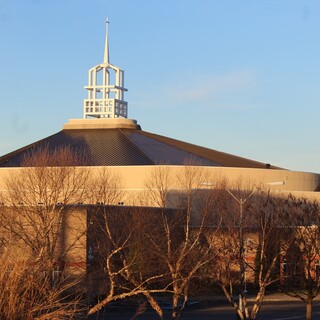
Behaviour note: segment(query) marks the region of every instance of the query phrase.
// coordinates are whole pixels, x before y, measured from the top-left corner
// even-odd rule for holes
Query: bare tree
[[[281,274],[282,278],[282,289],[286,294],[299,299],[306,304],[306,320],[312,320],[312,310],[313,300],[320,294],[320,231],[319,227],[320,223],[320,210],[319,203],[315,202],[311,203],[305,199],[294,199],[292,196],[291,201],[294,205],[294,209],[291,221],[294,235],[293,241],[286,249],[283,253]]]
[[[71,150],[67,148],[51,151],[45,147],[37,153],[31,155],[25,159],[23,165],[15,175],[14,173],[6,180],[7,200],[9,207],[15,214],[13,215],[2,215],[1,220],[1,225],[3,229],[14,235],[18,238],[25,248],[31,251],[36,261],[43,261],[52,265],[56,263],[59,259],[63,259],[65,255],[78,239],[84,235],[85,229],[68,245],[64,240],[63,230],[67,228],[66,221],[67,215],[71,215],[73,208],[72,204],[78,204],[84,202],[84,191],[89,175],[89,171],[84,168],[77,168],[76,166],[82,160],[74,155]],[[51,166],[59,163],[67,163],[67,166]]]
[[[106,205],[115,205],[121,203],[125,195],[121,187],[121,179],[115,170],[110,168],[102,167],[98,172],[95,177],[91,178],[88,186],[86,191],[87,193],[87,197],[91,204]]]
[[[170,207],[173,205],[171,201],[170,195],[172,191],[170,188],[172,188],[173,180],[172,174],[170,169],[166,166],[159,165],[154,167],[150,174],[149,178],[146,182],[146,192],[143,200],[146,205],[154,205],[160,208]]]
[[[81,281],[77,278],[72,278],[64,268],[68,261],[68,256],[76,244],[78,245],[85,233],[85,224],[80,227],[81,219],[81,213],[73,214],[73,203],[82,203],[85,187],[89,174],[88,169],[75,167],[81,163],[81,158],[67,148],[52,151],[48,148],[43,148],[24,159],[21,167],[10,174],[6,180],[6,193],[3,200],[5,204],[0,212],[0,225],[1,235],[4,240],[3,247],[5,266],[13,271],[4,272],[9,277],[3,277],[1,285],[10,286],[17,290],[12,290],[11,298],[19,299],[15,302],[20,304],[21,308],[16,307],[16,311],[26,312],[25,319],[34,319],[38,317],[46,318],[54,317],[52,313],[71,316],[71,312],[79,298],[71,299],[70,288]],[[31,303],[23,305],[18,301],[24,298]],[[4,315],[9,310],[4,303],[2,311]],[[76,225],[77,231],[72,234],[72,224]],[[68,221],[72,215],[73,222]],[[68,300],[61,300],[69,296]],[[22,317],[17,315],[16,319]],[[62,162],[65,166],[60,166]]]
[[[150,256],[146,251],[145,242],[141,237],[142,228],[146,228],[145,223],[143,227],[135,221],[146,219],[149,212],[144,211],[140,212],[138,209],[119,207],[102,206],[99,208],[95,208],[91,218],[95,229],[94,234],[99,234],[99,239],[95,238],[92,245],[99,250],[94,250],[94,256],[92,260],[92,268],[96,270],[100,267],[100,271],[103,276],[104,281],[102,286],[100,286],[98,294],[102,293],[103,299],[99,301],[89,310],[88,315],[98,312],[102,308],[107,306],[112,302],[132,297],[144,296],[161,319],[163,316],[163,312],[152,295],[154,293],[162,293],[167,291],[166,285],[162,288],[155,288],[154,284],[160,284],[164,274],[159,272],[159,269],[152,266],[152,261],[149,260]],[[96,279],[92,279],[93,283],[100,278],[98,274]]]
[[[168,277],[168,284],[171,284],[172,292],[172,309],[171,318],[176,319],[181,317],[189,298],[191,282],[199,275],[200,270],[210,263],[213,259],[212,248],[206,240],[209,219],[210,207],[214,201],[213,194],[207,191],[203,192],[203,183],[208,180],[205,172],[200,167],[185,165],[178,177],[172,177],[166,167],[158,167],[152,174],[148,183],[149,191],[158,202],[160,215],[158,218],[158,229],[161,230],[162,237],[158,237],[158,233],[149,231],[148,237],[154,252],[158,257],[161,264],[167,269]],[[176,209],[172,209],[168,208],[168,199],[175,203]],[[177,186],[170,185],[174,181],[178,181]],[[175,195],[176,199],[171,195]],[[169,206],[173,206],[171,202]],[[179,191],[175,190],[177,187]]]
[[[220,246],[220,262],[216,268],[216,275],[222,289],[228,301],[231,303],[240,319],[255,319],[259,311],[265,295],[266,288],[271,284],[280,280],[278,269],[280,256],[282,251],[281,246],[289,243],[292,238],[290,229],[285,227],[287,220],[283,218],[289,215],[291,209],[288,203],[287,199],[273,197],[268,190],[266,193],[260,190],[246,192],[239,190],[235,190],[231,193],[234,203],[227,202],[223,205],[224,211],[224,218],[222,224],[222,230],[218,239]],[[256,275],[256,282],[257,288],[255,300],[251,310],[249,308],[246,296],[246,288],[250,271],[252,275]],[[256,255],[255,263],[247,257],[249,249]],[[238,292],[239,299],[234,293]]]
[[[68,319],[72,319],[83,310],[81,292],[75,292],[74,288],[79,285],[79,279],[68,277],[62,272],[54,276],[52,273],[44,272],[42,266],[35,263],[31,256],[20,261],[9,259],[2,255],[1,257],[0,276],[0,315],[2,319],[25,319],[29,320],[36,319],[56,319],[61,318]]]
[[[97,239],[94,247],[99,247],[101,259],[94,262],[100,264],[105,271],[105,296],[88,313],[93,314],[113,301],[135,296],[144,296],[161,319],[165,313],[161,304],[162,298],[158,299],[160,293],[170,293],[172,297],[172,318],[179,318],[183,311],[189,298],[190,283],[200,274],[200,270],[213,261],[212,249],[206,240],[208,228],[207,224],[210,211],[216,194],[207,191],[203,192],[203,182],[208,179],[200,167],[185,166],[178,177],[172,177],[171,172],[166,166],[156,166],[146,184],[148,190],[146,204],[152,204],[158,206],[151,208],[146,207],[138,208],[115,207],[105,205],[94,208],[92,226],[98,227],[101,231],[89,233],[102,235],[103,238]],[[110,187],[103,189],[107,191]]]
[[[153,263],[146,246],[145,229],[155,228],[153,224],[155,220],[149,219],[149,209],[128,207],[122,205],[121,199],[124,196],[120,189],[121,182],[119,178],[111,169],[102,171],[93,182],[93,194],[92,198],[96,200],[97,205],[93,206],[89,215],[90,225],[88,231],[88,242],[92,251],[92,257],[89,269],[89,281],[93,287],[97,288],[97,283],[101,284],[96,293],[92,292],[91,295],[97,294],[98,300],[88,313],[90,315],[95,313],[107,306],[112,302],[133,297],[143,296],[162,319],[164,313],[152,295],[154,293],[160,293],[167,292],[166,285],[162,285],[161,281],[164,276]],[[161,284],[160,288],[155,286],[156,283]]]

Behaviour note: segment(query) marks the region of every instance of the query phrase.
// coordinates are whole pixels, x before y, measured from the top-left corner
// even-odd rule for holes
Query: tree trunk
[[[236,320],[245,320],[245,316],[243,312],[239,309],[236,309]]]
[[[161,320],[162,318],[163,320],[163,311],[159,305],[149,292],[146,289],[146,292],[144,294],[153,310],[157,313]]]
[[[313,301],[312,296],[308,295],[306,303],[306,320],[312,320],[312,305]]]
[[[265,292],[265,285],[261,286],[259,291],[256,297],[255,302],[252,309],[251,314],[251,315],[250,319],[255,320],[258,313],[260,309],[262,301],[263,301]]]
[[[174,293],[173,298],[173,306],[172,319],[176,319],[178,316],[178,305],[179,295],[178,295]]]

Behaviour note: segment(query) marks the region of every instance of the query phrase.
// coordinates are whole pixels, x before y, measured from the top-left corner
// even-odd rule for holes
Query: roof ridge
[[[243,165],[231,166],[232,167],[238,167],[257,168],[284,169],[282,168],[258,161],[235,155],[221,151],[202,146],[201,146],[180,140],[171,138],[166,136],[159,135],[151,132],[142,131],[146,136],[150,137],[164,143],[171,143],[175,147],[190,153],[196,154],[210,161],[213,161],[219,163],[223,166],[227,167],[230,165],[224,165],[222,159],[214,160],[208,155],[202,153],[203,152],[215,152],[218,156],[222,157],[224,156],[239,160],[247,163],[247,165]],[[190,148],[194,148],[199,150],[197,151],[202,151],[200,155],[196,152],[189,149]],[[179,143],[184,144],[187,149],[183,149],[178,145]],[[254,165],[256,166],[250,166],[249,163]]]
[[[123,132],[123,129],[117,128],[118,131],[119,129],[119,131],[125,138],[128,141],[133,145],[136,150],[137,150],[145,156],[154,164],[156,164],[152,158],[142,150],[128,137],[126,133]],[[142,132],[142,130],[132,130],[132,129],[129,131],[135,131]]]

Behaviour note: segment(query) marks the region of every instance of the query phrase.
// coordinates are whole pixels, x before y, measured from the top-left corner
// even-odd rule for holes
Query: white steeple
[[[118,67],[109,63],[109,49],[108,28],[109,22],[107,17],[106,22],[106,35],[104,55],[104,60],[102,64],[99,64],[90,69],[88,73],[88,86],[84,86],[88,91],[88,97],[84,101],[84,118],[92,117],[99,118],[127,118],[128,110],[128,103],[124,99],[124,92],[128,90],[124,88],[124,71]]]
[[[109,22],[107,17],[106,20],[106,38],[105,43],[104,60],[104,64],[109,64],[109,47],[108,32],[108,28]]]

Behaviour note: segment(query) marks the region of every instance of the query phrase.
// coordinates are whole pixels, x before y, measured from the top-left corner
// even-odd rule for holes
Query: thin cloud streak
[[[183,79],[175,79],[175,80],[149,91],[149,95],[144,92],[137,92],[132,102],[136,105],[142,108],[146,107],[149,108],[159,107],[160,103],[162,108],[172,108],[172,104],[177,108],[185,108],[197,103],[198,107],[220,109],[246,109],[255,107],[251,100],[256,84],[256,77],[254,72],[250,70],[244,70],[240,71],[235,71],[227,74],[219,75],[201,75],[197,74],[185,76]]]

